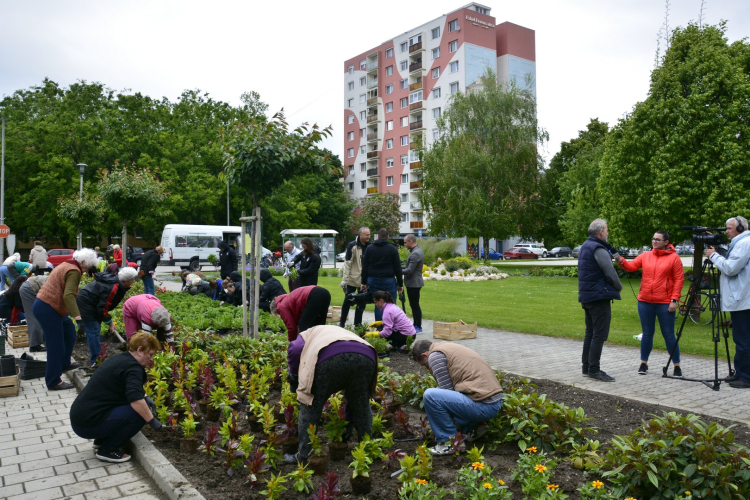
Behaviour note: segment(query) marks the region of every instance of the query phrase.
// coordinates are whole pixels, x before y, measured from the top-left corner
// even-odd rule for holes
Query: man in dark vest
[[[612,259],[618,257],[617,251],[607,242],[608,236],[607,222],[602,219],[596,219],[588,226],[589,238],[580,248],[578,260],[579,300],[585,312],[585,334],[582,357],[582,372],[584,376],[606,382],[612,382],[616,380],[600,369],[600,361],[603,345],[608,337],[611,319],[611,300],[622,300],[619,293],[623,288],[612,264]]]

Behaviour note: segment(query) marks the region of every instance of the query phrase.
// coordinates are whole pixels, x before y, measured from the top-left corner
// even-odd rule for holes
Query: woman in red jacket
[[[317,286],[311,285],[298,288],[287,294],[278,296],[270,302],[270,313],[276,316],[280,316],[287,328],[289,342],[295,341],[299,333],[315,326],[325,325],[331,298],[330,293],[327,289]]]
[[[681,377],[680,355],[674,332],[675,328],[676,311],[684,282],[684,276],[682,262],[669,240],[669,233],[665,231],[657,231],[652,238],[653,249],[638,256],[629,262],[620,256],[617,260],[618,265],[626,271],[633,272],[642,268],[643,274],[638,300],[638,311],[642,327],[641,352],[641,363],[637,374],[646,375],[648,368],[648,359],[653,346],[653,339],[655,331],[655,321],[658,317],[660,329],[668,350],[672,355],[675,377]]]

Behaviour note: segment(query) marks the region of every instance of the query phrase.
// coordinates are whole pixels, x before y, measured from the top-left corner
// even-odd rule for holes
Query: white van
[[[193,271],[200,270],[202,265],[209,264],[208,257],[211,253],[218,257],[219,250],[218,245],[222,240],[234,247],[240,257],[243,245],[240,240],[241,226],[182,225],[178,224],[168,224],[164,228],[160,245],[165,248],[165,254],[160,261],[160,265],[179,266]],[[269,255],[271,251],[262,246],[262,257]],[[249,236],[245,235],[246,245],[249,246],[250,242]]]

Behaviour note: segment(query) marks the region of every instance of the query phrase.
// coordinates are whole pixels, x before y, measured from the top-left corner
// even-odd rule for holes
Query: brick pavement
[[[72,500],[137,499],[159,499],[164,497],[138,464],[133,461],[120,464],[107,464],[96,459],[93,452],[91,441],[77,437],[70,427],[69,409],[78,393],[75,389],[64,391],[50,391],[45,387],[44,378],[22,381],[19,396],[0,399],[0,499],[45,499],[68,498]],[[14,349],[6,344],[6,353],[19,357],[26,349]],[[45,359],[44,353],[39,353],[35,359]]]

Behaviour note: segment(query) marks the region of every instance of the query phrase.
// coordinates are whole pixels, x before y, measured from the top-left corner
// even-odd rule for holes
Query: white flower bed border
[[[498,280],[508,278],[508,274],[499,272],[494,267],[488,266],[479,266],[466,270],[460,269],[452,273],[446,272],[445,276],[440,273],[446,269],[444,264],[440,264],[437,268],[437,272],[432,270],[423,272],[423,277],[425,281],[457,281],[470,282],[479,281]],[[483,274],[476,274],[478,272]]]

